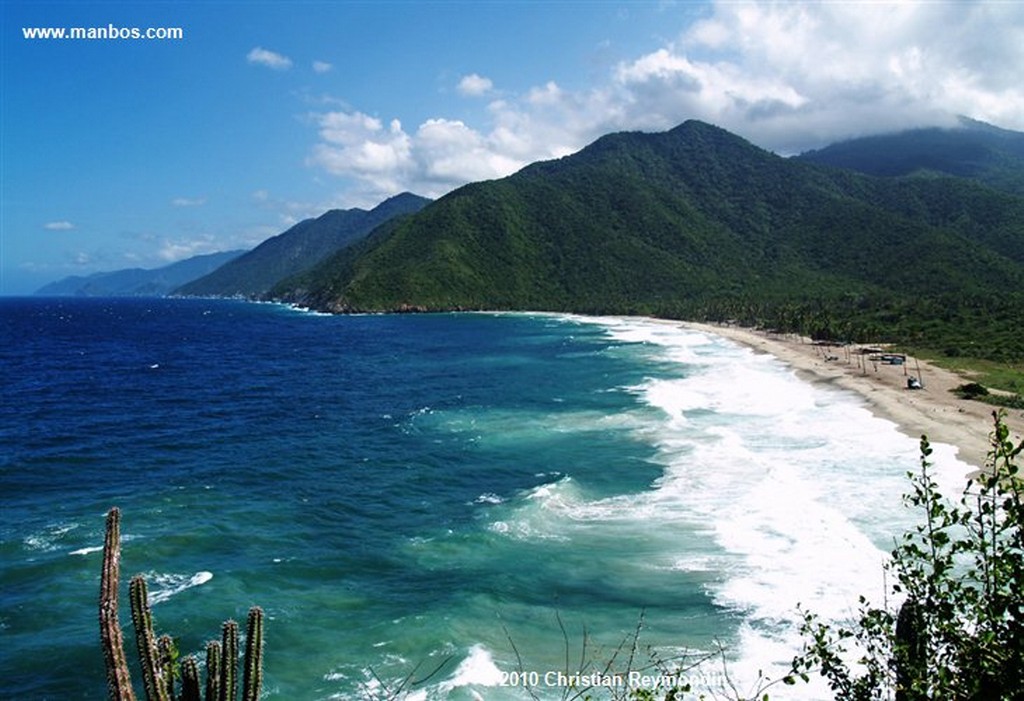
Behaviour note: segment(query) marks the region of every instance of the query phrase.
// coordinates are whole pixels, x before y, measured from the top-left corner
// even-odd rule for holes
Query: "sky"
[[[471,181],[505,177],[531,162],[574,153],[603,134],[623,130],[662,131],[694,118],[715,124],[784,156],[853,137],[920,126],[945,125],[961,115],[1024,132],[1024,0],[996,2],[840,2],[504,1],[400,1],[60,2],[0,0],[0,294],[28,294],[54,279],[133,267],[156,268],[194,255],[252,247],[295,223],[333,208],[371,207],[405,190],[434,199]],[[47,28],[92,30],[93,39],[28,38],[26,32]],[[120,38],[157,29],[157,38]]]

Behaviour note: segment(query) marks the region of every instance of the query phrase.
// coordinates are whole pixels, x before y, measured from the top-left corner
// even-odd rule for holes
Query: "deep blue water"
[[[913,460],[914,443],[868,413],[855,398],[803,384],[780,364],[713,337],[643,320],[483,314],[333,317],[231,300],[0,299],[0,559],[0,697],[23,699],[96,699],[105,694],[95,610],[104,513],[117,504],[123,512],[122,580],[139,571],[148,575],[158,631],[174,634],[183,653],[201,650],[228,616],[241,620],[254,603],[268,612],[265,698],[310,700],[380,696],[406,678],[438,673],[411,691],[429,698],[527,698],[522,689],[501,686],[502,672],[537,672],[565,669],[564,624],[576,658],[605,662],[644,614],[643,642],[674,654],[726,644],[739,667],[783,662],[793,653],[792,605],[809,600],[827,613],[847,610],[855,588],[878,581],[882,549],[899,522],[899,480]],[[839,500],[821,487],[850,478]],[[535,689],[544,698],[561,698],[562,688]],[[873,448],[848,454],[870,434]],[[124,597],[121,623],[131,628]]]

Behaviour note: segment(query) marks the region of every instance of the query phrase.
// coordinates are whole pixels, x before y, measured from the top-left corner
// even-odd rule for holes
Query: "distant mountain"
[[[642,314],[692,318],[739,318],[835,335],[857,331],[838,327],[842,316],[866,334],[876,326],[896,335],[928,337],[921,322],[938,314],[974,314],[995,328],[992,343],[1024,357],[1019,329],[1024,320],[1024,198],[958,178],[883,179],[777,156],[717,127],[691,120],[664,134],[622,133],[605,136],[572,156],[532,165],[507,178],[463,186],[411,216],[393,222],[311,270],[274,289],[274,296],[331,311],[506,309]]]
[[[265,241],[249,252],[207,275],[176,290],[177,295],[260,297],[281,280],[311,267],[326,257],[364,237],[379,225],[396,216],[418,211],[431,200],[404,192],[383,202],[370,211],[361,209],[331,210],[317,218],[304,220],[281,234]]]
[[[71,276],[49,284],[39,289],[35,294],[53,296],[163,296],[182,285],[207,274],[243,254],[244,250],[238,250],[197,256],[155,269],[132,268],[117,271],[96,273],[88,276]]]
[[[882,176],[933,175],[940,174],[974,179],[993,187],[1024,196],[1024,133],[1006,130],[978,121],[960,117],[958,126],[950,128],[924,128],[854,139],[802,154],[796,158],[804,161],[849,169],[868,174]]]

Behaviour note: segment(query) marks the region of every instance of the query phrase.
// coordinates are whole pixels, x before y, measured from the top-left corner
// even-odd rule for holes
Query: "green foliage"
[[[889,341],[934,352],[984,358],[1003,363],[1024,361],[1024,195],[1002,192],[965,178],[876,178],[776,156],[718,128],[694,121],[661,134],[622,133],[605,136],[571,157],[531,165],[509,178],[463,186],[411,216],[392,220],[365,239],[272,291],[273,297],[329,311],[535,310],[645,315],[704,320],[727,319],[839,340]]]
[[[305,220],[209,273],[178,288],[173,294],[258,297],[264,294],[280,281],[308,269],[339,250],[358,242],[383,223],[394,217],[420,210],[430,200],[404,192],[385,201],[370,211],[359,209],[331,210],[314,219]]]
[[[965,399],[975,399],[988,396],[989,392],[984,386],[976,382],[971,382],[962,384],[952,390],[958,397]]]
[[[808,611],[804,616],[805,651],[793,661],[794,674],[805,679],[816,670],[827,679],[838,701],[863,701],[896,697],[897,701],[936,699],[955,701],[988,701],[1024,699],[1024,490],[1017,464],[1024,444],[1014,445],[1001,415],[995,413],[988,469],[968,486],[956,507],[944,501],[930,472],[930,444],[922,437],[920,474],[909,473],[914,487],[906,502],[923,513],[924,523],[902,537],[887,568],[895,577],[892,594],[905,600],[896,616],[888,606],[873,607],[862,597],[858,620],[853,627],[829,626]]]
[[[173,638],[168,635],[155,636],[145,577],[138,575],[131,579],[129,595],[146,701],[174,701],[176,686],[180,686],[181,701],[199,701],[201,683],[197,660],[192,656],[187,656],[179,663],[179,653]],[[107,670],[109,698],[113,701],[136,701],[123,646],[123,636],[117,616],[120,551],[120,512],[115,506],[107,514],[100,589],[100,619],[101,641]],[[233,701],[237,700],[238,626],[233,620],[224,622],[222,642],[212,641],[207,644],[205,701]],[[262,687],[263,625],[263,611],[258,607],[251,607],[248,617],[242,697],[243,701],[258,701]]]
[[[1020,133],[999,129],[983,123],[961,118],[959,125],[953,128],[923,128],[891,134],[860,138],[832,145],[823,149],[802,154],[799,158],[810,162],[833,165],[879,176],[902,176],[935,177],[939,174],[973,179],[1012,193],[1024,195],[1024,137]]]

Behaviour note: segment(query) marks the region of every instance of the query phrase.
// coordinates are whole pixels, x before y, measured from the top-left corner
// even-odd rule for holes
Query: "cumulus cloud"
[[[314,60],[312,64],[312,68],[316,73],[320,74],[329,72],[333,67],[331,63],[326,62],[318,60]]]
[[[292,67],[292,63],[291,59],[281,54],[259,47],[255,47],[247,55],[247,61],[252,64],[265,66],[275,70],[286,70]]]
[[[465,96],[483,96],[490,92],[493,88],[493,82],[489,79],[474,73],[463,77],[457,85],[457,89],[459,93]]]
[[[408,189],[434,198],[465,182],[507,175],[530,162],[572,153],[606,132],[621,130],[665,130],[693,117],[719,125],[765,147],[787,155],[855,136],[918,126],[950,124],[958,113],[1013,129],[1024,130],[1024,86],[1018,72],[1024,61],[1024,3],[737,3],[725,0],[713,4],[699,22],[688,21],[681,12],[677,37],[618,64],[590,89],[566,90],[553,81],[495,99],[492,81],[476,74],[465,75],[457,84],[460,95],[493,97],[482,123],[437,115],[408,130],[395,118],[389,124],[351,108],[311,115],[321,137],[308,158],[308,164],[354,181],[363,202]]]
[[[74,224],[66,220],[49,221],[42,226],[49,231],[68,231],[76,228]]]
[[[1024,94],[1017,67],[1024,64],[1024,6],[1018,3],[720,3],[716,4],[710,16],[690,27],[678,41],[662,50],[673,59],[689,61],[689,68],[673,71],[696,81],[697,92],[672,91],[649,101],[657,110],[686,108],[695,116],[712,120],[769,147],[787,152],[865,133],[941,123],[960,113],[1011,128],[1024,128]],[[650,78],[635,77],[630,90],[649,83]]]

